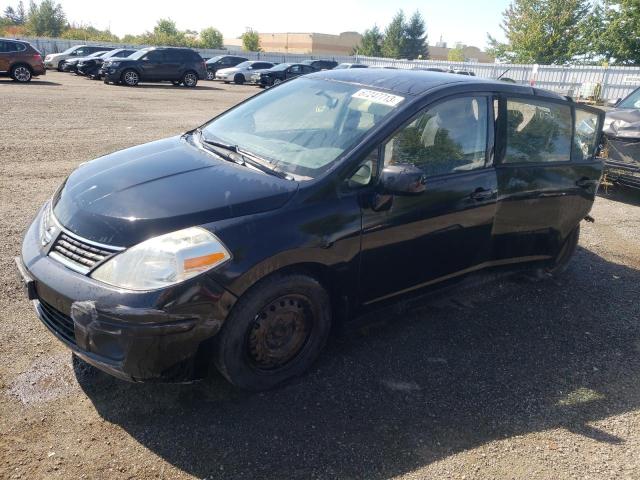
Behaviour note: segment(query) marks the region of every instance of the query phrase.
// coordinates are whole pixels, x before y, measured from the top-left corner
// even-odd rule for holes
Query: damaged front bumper
[[[213,338],[220,329],[236,299],[233,295],[203,274],[190,281],[164,289],[146,292],[133,292],[114,288],[72,271],[43,253],[38,237],[40,214],[25,235],[21,257],[16,257],[16,263],[27,294],[33,302],[39,318],[52,333],[82,359],[100,369],[119,378],[131,381],[157,381],[180,382],[190,381],[206,376],[210,363],[210,352]]]
[[[606,146],[607,156],[605,163],[604,171],[607,180],[623,185],[635,188],[640,188],[640,139],[631,139],[606,137]]]

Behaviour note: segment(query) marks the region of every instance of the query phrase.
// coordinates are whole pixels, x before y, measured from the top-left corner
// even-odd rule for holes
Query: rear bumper
[[[155,291],[137,292],[119,290],[96,281],[87,276],[72,271],[45,254],[39,240],[40,213],[25,235],[21,256],[16,261],[20,277],[41,321],[52,333],[78,356],[98,368],[119,378],[132,381],[158,381],[179,382],[190,381],[203,377],[208,369],[212,339],[221,327],[235,301],[235,297],[208,277],[200,276],[182,284]]]

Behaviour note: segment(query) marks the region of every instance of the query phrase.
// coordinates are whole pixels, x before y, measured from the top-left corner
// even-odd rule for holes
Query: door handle
[[[493,190],[485,189],[481,187],[479,187],[473,192],[468,196],[473,200],[478,201],[486,200],[490,198],[494,195],[494,191]]]

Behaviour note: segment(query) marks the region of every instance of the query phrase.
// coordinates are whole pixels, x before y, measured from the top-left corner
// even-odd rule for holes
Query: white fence
[[[261,59],[274,62],[293,62],[308,59],[326,58],[341,62],[357,62],[373,66],[390,66],[409,69],[417,67],[430,68],[450,68],[473,71],[476,76],[495,79],[502,75],[512,79],[519,83],[528,84],[535,65],[517,64],[492,64],[427,60],[419,60],[411,61],[359,56],[343,56],[290,54],[262,52],[246,52],[238,50],[223,50],[197,49],[204,58],[224,54],[238,54],[250,59]],[[601,97],[605,99],[615,99],[624,97],[640,84],[640,67],[559,66],[539,65],[535,83],[537,87],[555,91],[566,95],[577,96],[582,84],[600,84],[602,88]],[[80,40],[71,40],[47,38],[25,38],[44,54],[60,52],[74,45],[91,44],[118,47],[143,48],[139,45],[114,44],[106,42],[84,42]]]

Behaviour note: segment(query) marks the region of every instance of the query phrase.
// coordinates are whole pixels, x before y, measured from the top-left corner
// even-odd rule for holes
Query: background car
[[[368,68],[368,65],[366,65],[358,63],[342,63],[333,68],[335,69],[345,69],[364,68]]]
[[[63,72],[77,72],[77,66],[79,62],[91,58],[97,58],[101,57],[109,52],[110,50],[105,51],[101,51],[95,52],[85,57],[77,57],[68,59],[64,61],[62,69]]]
[[[91,78],[100,78],[99,71],[105,60],[112,58],[126,58],[137,51],[133,49],[116,49],[98,57],[88,57],[79,61],[77,65],[77,73],[88,76]]]
[[[329,70],[335,68],[338,64],[338,62],[331,60],[309,60],[305,60],[299,63],[310,66],[317,70]]]
[[[243,62],[248,61],[248,59],[244,57],[229,55],[221,55],[210,58],[206,62],[207,73],[206,80],[214,80],[216,72],[221,69],[233,67]]]
[[[614,107],[606,112],[603,131],[604,135],[605,157],[605,172],[607,180],[623,185],[635,188],[640,188],[640,87],[626,97],[613,103]]]
[[[263,88],[274,86],[279,84],[288,79],[317,71],[316,69],[309,65],[303,64],[282,63],[260,74],[260,79],[259,86]]]
[[[120,83],[130,86],[135,86],[142,81],[149,82],[170,81],[177,86],[182,84],[188,87],[196,87],[198,80],[206,77],[206,70],[204,62],[198,53],[191,49],[187,48],[161,47],[162,48],[150,47],[138,51],[126,58],[109,59],[104,62],[100,71],[105,83]]]
[[[44,57],[44,64],[47,69],[57,69],[58,71],[62,71],[63,63],[66,59],[77,57],[85,57],[90,54],[100,51],[105,51],[112,50],[114,47],[82,45],[76,45],[60,53],[49,54]]]
[[[245,61],[233,67],[218,70],[215,76],[216,80],[220,80],[229,83],[232,81],[237,84],[242,84],[249,81],[254,71],[259,70],[263,70],[271,68],[275,65],[271,62],[257,61]]]
[[[28,42],[17,40],[0,38],[0,75],[8,75],[16,81],[24,83],[29,82],[33,76],[45,75],[46,73],[41,54]]]

